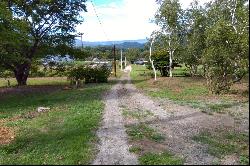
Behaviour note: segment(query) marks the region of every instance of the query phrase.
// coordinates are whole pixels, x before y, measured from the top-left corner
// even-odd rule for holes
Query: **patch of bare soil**
[[[37,116],[38,116],[39,113],[35,112],[30,112],[23,115],[19,115],[9,118],[0,119],[0,145],[3,145],[11,143],[15,138],[15,129],[13,127],[9,127],[5,126],[5,123],[10,122],[16,121],[24,118],[33,118]]]
[[[224,157],[221,161],[221,165],[238,165],[239,161],[237,156],[235,155],[228,155]]]

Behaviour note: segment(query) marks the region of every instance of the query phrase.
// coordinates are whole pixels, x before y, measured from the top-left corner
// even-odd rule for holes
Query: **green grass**
[[[153,129],[146,125],[142,123],[139,123],[141,124],[127,126],[127,130],[126,130],[128,134],[132,140],[139,140],[148,139],[156,142],[160,142],[166,139],[165,138],[162,134],[161,134],[157,132]]]
[[[240,160],[240,164],[245,165],[249,165],[249,156],[245,155],[241,155],[239,159]]]
[[[198,135],[193,137],[194,140],[198,142],[203,143],[208,145],[208,153],[209,153],[219,158],[222,158],[227,155],[235,154],[238,156],[242,163],[250,162],[246,159],[249,158],[249,135],[244,133],[238,133],[231,131],[225,131],[223,132],[218,132],[211,134],[213,133],[205,132],[201,133]]]
[[[69,84],[69,82],[66,77],[38,77],[34,78],[28,78],[27,83],[27,85],[64,85]],[[0,87],[6,87],[7,85],[7,81],[5,79],[1,78],[0,79]],[[17,82],[15,78],[11,78],[9,79],[10,81],[10,86],[16,86],[17,84]]]
[[[167,152],[165,152],[163,153],[158,154],[154,153],[149,153],[142,155],[144,156],[139,157],[139,161],[141,165],[183,165],[184,161],[181,159]]]
[[[133,146],[129,148],[129,152],[138,154],[139,153],[142,151],[142,148],[138,146]]]
[[[209,109],[210,109],[215,112],[222,113],[225,108],[229,108],[233,106],[238,105],[238,103],[231,102],[233,103],[227,103],[213,104],[209,104],[207,105]]]
[[[224,113],[226,108],[230,108],[236,105],[240,105],[247,101],[248,103],[248,96],[241,96],[239,93],[238,96],[233,95],[231,98],[229,93],[229,95],[223,95],[217,96],[210,94],[206,86],[206,82],[204,78],[198,77],[185,77],[187,71],[186,67],[177,67],[173,72],[173,78],[165,77],[158,77],[156,81],[153,81],[152,75],[152,71],[146,69],[146,67],[139,65],[134,65],[131,74],[132,82],[139,88],[145,91],[147,95],[151,96],[155,98],[163,98],[169,99],[180,105],[189,105],[195,108],[199,108],[205,112],[209,111],[209,113],[217,112],[220,113]],[[209,99],[213,99],[217,97],[217,101],[212,101]]]
[[[123,110],[122,115],[123,113],[123,116],[127,117],[131,117],[139,120],[149,116],[151,116],[154,114],[152,113],[148,110],[144,111],[143,110],[139,110],[133,111]]]
[[[104,105],[101,99],[101,94],[105,91],[110,88],[110,84],[101,84],[93,85],[86,85],[84,89],[70,90],[64,91],[24,94],[18,94],[9,96],[0,100],[0,112],[2,117],[11,117],[18,115],[22,117],[15,121],[6,122],[5,126],[16,128],[16,137],[14,141],[7,145],[0,145],[0,164],[64,164],[74,165],[79,164],[89,164],[96,154],[94,144],[97,140],[95,134],[100,122]],[[51,107],[50,111],[46,113],[41,113],[34,117],[22,116],[28,113],[35,112],[38,106]]]

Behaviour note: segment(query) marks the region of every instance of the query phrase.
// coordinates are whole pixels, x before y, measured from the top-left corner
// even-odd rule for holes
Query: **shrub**
[[[93,65],[81,65],[75,66],[69,70],[68,74],[68,78],[73,81],[78,82],[82,80],[85,80],[85,83],[98,83],[107,82],[108,80],[108,78],[111,72],[111,70],[108,66],[104,64],[105,65],[99,65],[95,64]]]

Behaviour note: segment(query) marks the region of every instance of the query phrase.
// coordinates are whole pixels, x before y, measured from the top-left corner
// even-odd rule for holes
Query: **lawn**
[[[166,98],[171,100],[179,104],[185,105],[189,105],[193,107],[201,108],[205,112],[223,112],[227,108],[234,106],[239,106],[248,104],[249,100],[248,93],[249,92],[248,87],[249,83],[247,79],[242,80],[240,83],[233,85],[229,93],[227,94],[216,95],[209,93],[209,92],[206,86],[206,80],[202,77],[185,77],[188,72],[185,67],[177,67],[173,72],[173,77],[160,77],[159,72],[156,82],[152,77],[153,73],[144,66],[138,65],[133,65],[131,74],[132,82],[139,88],[144,90],[146,94],[155,98]]]
[[[83,87],[85,88],[66,90],[62,90],[62,88],[53,88],[46,90],[46,86],[41,90],[35,90],[41,88],[38,86],[30,86],[34,91],[29,91],[29,93],[14,93],[3,96],[0,97],[0,165],[9,164],[67,164],[71,165],[82,164],[90,164],[96,154],[96,150],[94,144],[98,141],[95,132],[100,124],[104,104],[102,100],[102,94],[110,88],[112,84],[88,84]],[[39,79],[31,78],[27,83],[31,85],[42,85],[47,84],[51,85],[68,83],[65,78],[43,78]],[[37,112],[37,108],[39,106],[51,108],[46,112]],[[3,85],[1,81],[1,86]]]
[[[66,77],[36,77],[32,78],[28,78],[27,83],[27,85],[65,85],[69,83],[69,82]],[[0,88],[2,87],[6,87],[7,85],[7,80],[6,80],[2,78],[0,78]],[[11,78],[9,79],[10,81],[10,85],[12,86],[16,86],[17,84],[17,82],[15,78]]]

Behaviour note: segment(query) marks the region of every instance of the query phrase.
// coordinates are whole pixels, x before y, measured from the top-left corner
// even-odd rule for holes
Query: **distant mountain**
[[[107,41],[93,42],[83,41],[83,46],[88,46],[92,47],[101,46],[108,46],[113,45],[113,43],[115,44],[117,48],[143,48],[145,43],[148,41],[145,39],[139,39],[137,40],[130,40],[114,41]],[[76,46],[80,46],[82,45],[81,40],[77,39],[75,39],[75,44]]]

